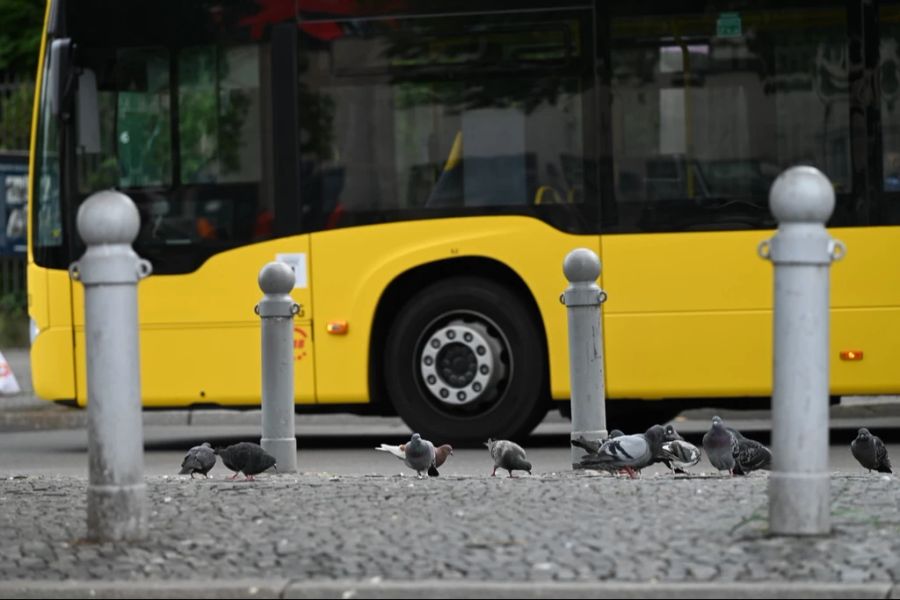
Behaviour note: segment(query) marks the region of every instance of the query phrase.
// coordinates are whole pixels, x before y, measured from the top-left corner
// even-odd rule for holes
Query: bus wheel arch
[[[483,441],[490,437],[524,437],[541,421],[550,405],[547,344],[540,314],[528,288],[511,269],[493,260],[464,258],[433,263],[404,273],[387,288],[378,305],[371,344],[370,388],[384,410],[389,404],[412,428],[437,442],[466,443]]]

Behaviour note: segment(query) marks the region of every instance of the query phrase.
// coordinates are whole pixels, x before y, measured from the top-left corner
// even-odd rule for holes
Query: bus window
[[[900,192],[900,26],[897,21],[900,17],[900,7],[895,6],[891,7],[881,7],[884,19],[881,24],[880,33],[880,77],[883,160],[883,188],[885,192]],[[886,224],[900,224],[900,201],[887,198],[883,202],[882,222]]]
[[[41,111],[37,169],[38,213],[35,247],[65,246],[68,235],[77,256],[81,242],[66,230],[60,219],[59,187],[78,193],[66,199],[65,211],[74,210],[87,195],[104,188],[121,189],[134,200],[141,215],[141,229],[134,246],[139,253],[155,262],[155,273],[181,273],[193,270],[217,252],[273,236],[275,192],[271,184],[272,152],[270,26],[282,19],[293,20],[293,3],[282,3],[288,12],[263,15],[256,6],[168,2],[163,6],[115,5],[88,0],[67,15],[67,35],[78,42],[73,71],[96,82],[96,99],[92,104],[97,135],[69,136],[63,142],[74,155],[73,168],[64,172],[65,182],[59,182],[56,154],[59,144],[54,120]],[[37,263],[46,266],[63,266],[67,261],[59,251],[38,252]]]
[[[796,164],[812,164],[825,172],[834,184],[839,197],[833,224],[852,224],[849,127],[848,62],[844,5],[830,9],[779,10],[697,14],[633,15],[626,9],[611,19],[611,73],[614,179],[617,221],[608,225],[618,231],[765,228],[775,225],[768,212],[768,188],[781,170]],[[728,18],[740,25],[736,28],[720,28],[719,19]]]
[[[570,11],[509,14],[452,15],[346,21],[303,21],[301,40],[301,128],[305,170],[304,200],[319,217],[308,226],[341,226],[396,219],[444,216],[453,211],[469,214],[480,211],[533,212],[536,207],[570,209],[590,196],[584,166],[590,157],[584,137],[590,134],[587,96],[592,79],[588,12]]]
[[[42,95],[36,135],[36,152],[35,163],[37,176],[34,181],[34,211],[36,215],[34,222],[33,246],[36,260],[41,261],[60,260],[47,254],[57,253],[63,244],[60,193],[59,139],[58,122],[50,110],[51,96],[46,93]],[[44,65],[43,88],[47,88],[50,69],[50,60]]]

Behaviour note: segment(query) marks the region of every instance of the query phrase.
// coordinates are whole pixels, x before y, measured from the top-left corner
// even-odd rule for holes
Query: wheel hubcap
[[[420,357],[420,370],[425,385],[434,398],[447,405],[457,407],[467,405],[492,398],[498,382],[503,378],[506,368],[501,359],[502,345],[481,323],[456,320],[436,330],[426,341]]]

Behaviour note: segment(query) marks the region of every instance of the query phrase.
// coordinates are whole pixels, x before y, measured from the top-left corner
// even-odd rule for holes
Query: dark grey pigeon
[[[508,470],[509,477],[513,477],[513,470],[520,470],[525,471],[531,474],[532,464],[526,460],[526,454],[524,449],[516,443],[506,440],[499,440],[489,439],[485,444],[489,451],[494,463],[494,467],[491,475],[495,477],[497,468]]]
[[[413,433],[409,442],[405,444],[404,453],[404,461],[407,466],[416,471],[419,478],[423,477],[423,473],[428,473],[435,468],[436,451],[434,446],[430,441],[422,439],[419,433]]]
[[[712,465],[719,470],[728,470],[730,474],[745,475],[755,470],[770,468],[772,459],[770,450],[760,443],[745,437],[735,429],[725,426],[720,416],[713,416],[711,429],[703,436],[703,447]]]
[[[711,427],[703,437],[702,442],[703,449],[713,467],[720,471],[727,471],[733,475],[735,467],[734,450],[736,443],[734,434],[726,428],[720,417],[713,416]]]
[[[859,428],[857,437],[851,442],[851,452],[858,462],[866,469],[884,473],[892,473],[892,469],[890,461],[887,454],[887,449],[880,438],[871,434],[867,428]]]
[[[772,458],[771,451],[765,446],[757,441],[746,438],[737,431],[736,440],[735,466],[734,473],[740,475],[745,475],[755,470],[767,470],[771,468],[771,462]]]
[[[273,467],[277,470],[275,457],[270,454],[257,444],[248,442],[241,442],[224,448],[219,448],[214,451],[222,458],[224,465],[234,473],[230,479],[234,479],[238,473],[243,473],[248,480],[254,480],[253,476]]]
[[[625,470],[631,478],[636,477],[637,472],[652,463],[661,451],[661,447],[665,437],[665,429],[660,425],[654,425],[642,434],[624,435],[607,439],[595,455],[586,455],[581,459],[580,466],[586,468],[613,471]]]
[[[191,447],[185,456],[181,465],[180,475],[189,474],[193,480],[195,473],[199,473],[208,478],[208,472],[212,469],[216,462],[216,455],[209,442],[204,442],[202,445]]]
[[[580,435],[576,440],[571,440],[571,445],[583,449],[590,454],[597,454],[604,441],[596,440],[589,440]],[[615,429],[610,431],[606,439],[610,439],[623,436],[624,434],[621,430]]]

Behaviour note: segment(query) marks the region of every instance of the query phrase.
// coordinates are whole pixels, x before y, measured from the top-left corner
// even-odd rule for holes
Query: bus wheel
[[[432,285],[415,294],[401,310],[387,337],[384,360],[386,385],[390,399],[398,413],[413,430],[436,443],[463,443],[482,442],[490,438],[523,438],[538,424],[547,411],[549,395],[546,379],[546,352],[537,321],[522,301],[506,287],[485,279],[456,278]]]

